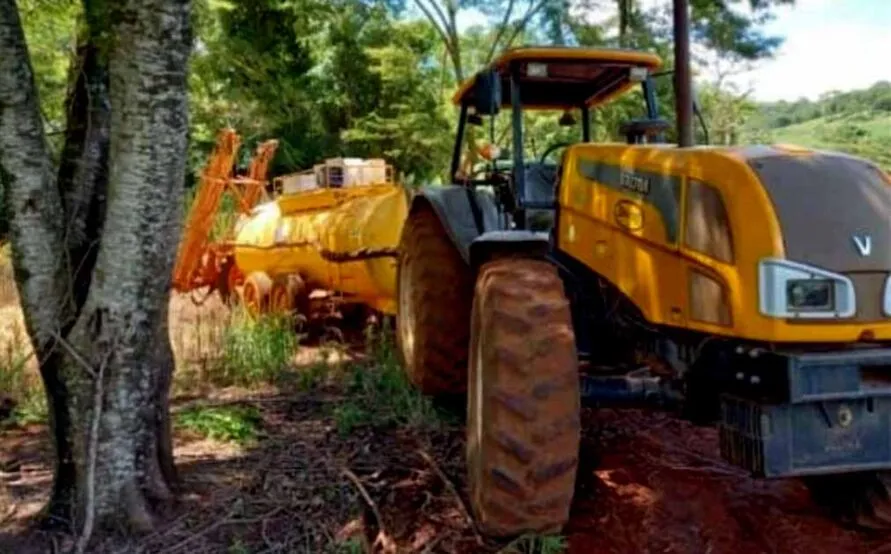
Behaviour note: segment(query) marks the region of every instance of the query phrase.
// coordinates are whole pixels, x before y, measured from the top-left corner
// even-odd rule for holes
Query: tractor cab
[[[619,130],[628,144],[661,143],[670,125],[659,117],[652,74],[661,64],[660,58],[651,54],[626,50],[582,48],[535,47],[508,50],[461,86],[452,101],[461,108],[450,173],[453,183],[469,186],[491,186],[504,209],[512,215],[514,228],[548,231],[553,222],[556,186],[560,173],[561,149],[579,142],[591,142],[590,112],[639,86],[642,117],[623,123]],[[488,142],[480,147],[467,124],[484,128]],[[547,135],[550,144],[535,144],[537,137],[533,135]],[[529,132],[530,124],[538,130],[544,128],[544,132]]]

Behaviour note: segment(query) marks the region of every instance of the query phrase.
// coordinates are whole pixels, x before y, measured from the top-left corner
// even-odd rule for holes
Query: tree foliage
[[[667,0],[648,9],[638,0],[253,0],[195,0],[192,18],[196,37],[190,72],[190,183],[205,162],[219,128],[231,125],[246,139],[240,162],[246,164],[256,142],[276,137],[281,142],[272,169],[273,175],[304,169],[328,156],[387,157],[406,181],[417,183],[444,180],[451,152],[455,113],[449,98],[461,80],[470,76],[504,48],[526,44],[555,44],[636,48],[660,54],[668,70],[672,67],[671,2]],[[69,64],[77,55],[78,20],[83,3],[75,0],[17,0],[31,53],[48,140],[55,158],[61,153],[67,94],[70,85]],[[793,0],[691,0],[695,52],[712,56],[701,63],[710,65],[714,59],[754,62],[773,55],[780,40],[762,31],[776,6]],[[640,98],[629,97],[596,111],[592,116],[594,135],[598,140],[616,139],[620,122],[641,115]],[[659,78],[657,93],[662,117],[674,123],[671,77]],[[554,123],[534,126],[532,140],[541,145],[555,140]],[[0,215],[0,235],[4,234],[5,219]],[[473,15],[474,26],[460,23]],[[473,129],[468,140],[479,138]]]
[[[200,0],[196,14],[200,46],[194,59],[191,80],[193,107],[193,166],[200,165],[220,125],[232,125],[247,137],[247,144],[273,136],[282,141],[273,172],[292,171],[331,156],[387,157],[408,181],[420,182],[443,179],[450,154],[455,112],[448,101],[456,86],[505,48],[525,44],[562,44],[612,47],[622,45],[660,53],[669,69],[672,64],[670,4],[644,11],[638,2],[627,0],[410,0],[401,2],[366,0],[259,0],[250,3],[221,0]],[[791,0],[745,0],[751,11],[741,11],[742,1],[695,0],[692,4],[694,32],[701,47],[720,56],[751,60],[771,56],[780,40],[759,30],[775,6]],[[626,98],[593,114],[597,139],[615,138],[620,121],[640,116],[640,98]],[[670,78],[663,78],[658,88],[663,117],[673,121],[673,98]],[[533,139],[540,144],[555,138],[556,125],[535,126]],[[475,13],[477,25],[461,27],[462,17]]]
[[[843,92],[837,91],[825,94],[817,100],[801,99],[793,102],[783,101],[765,104],[762,109],[765,119],[765,124],[770,128],[780,128],[818,118],[848,113],[870,112],[891,114],[891,82],[881,81],[866,89]]]

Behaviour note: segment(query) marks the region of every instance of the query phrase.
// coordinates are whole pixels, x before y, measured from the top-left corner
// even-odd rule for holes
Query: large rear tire
[[[467,358],[473,285],[470,269],[450,239],[432,208],[423,205],[413,210],[405,224],[402,232],[397,280],[398,311],[397,318],[397,340],[405,369],[411,381],[425,394],[439,396],[463,394],[466,390]]]
[[[562,282],[553,266],[545,261],[525,259],[501,259],[484,264],[477,279],[472,315],[468,396],[467,461],[471,505],[480,530],[490,536],[515,536],[528,532],[557,532],[567,522],[575,486],[580,438],[580,391],[577,356],[569,304],[565,296]]]
[[[825,508],[844,524],[867,529],[886,531],[891,530],[891,472],[866,472],[806,478],[805,483],[809,488],[815,502]]]

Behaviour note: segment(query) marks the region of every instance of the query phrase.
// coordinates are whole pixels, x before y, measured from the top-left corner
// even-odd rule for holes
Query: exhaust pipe
[[[688,147],[693,145],[693,113],[692,80],[690,64],[689,0],[673,0],[673,24],[675,69],[674,74],[675,104],[677,124],[678,147]]]

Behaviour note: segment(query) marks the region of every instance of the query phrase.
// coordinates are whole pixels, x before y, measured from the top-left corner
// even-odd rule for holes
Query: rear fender
[[[475,273],[485,263],[497,257],[508,256],[518,256],[544,259],[548,254],[550,247],[549,234],[524,230],[501,230],[487,232],[474,239],[470,246],[470,263]]]
[[[498,231],[504,229],[504,217],[498,208],[492,195],[485,191],[458,186],[444,186],[442,187],[425,187],[419,190],[412,199],[409,211],[409,215],[420,206],[426,204],[432,208],[465,262],[471,265],[471,245],[477,237],[491,231]]]

